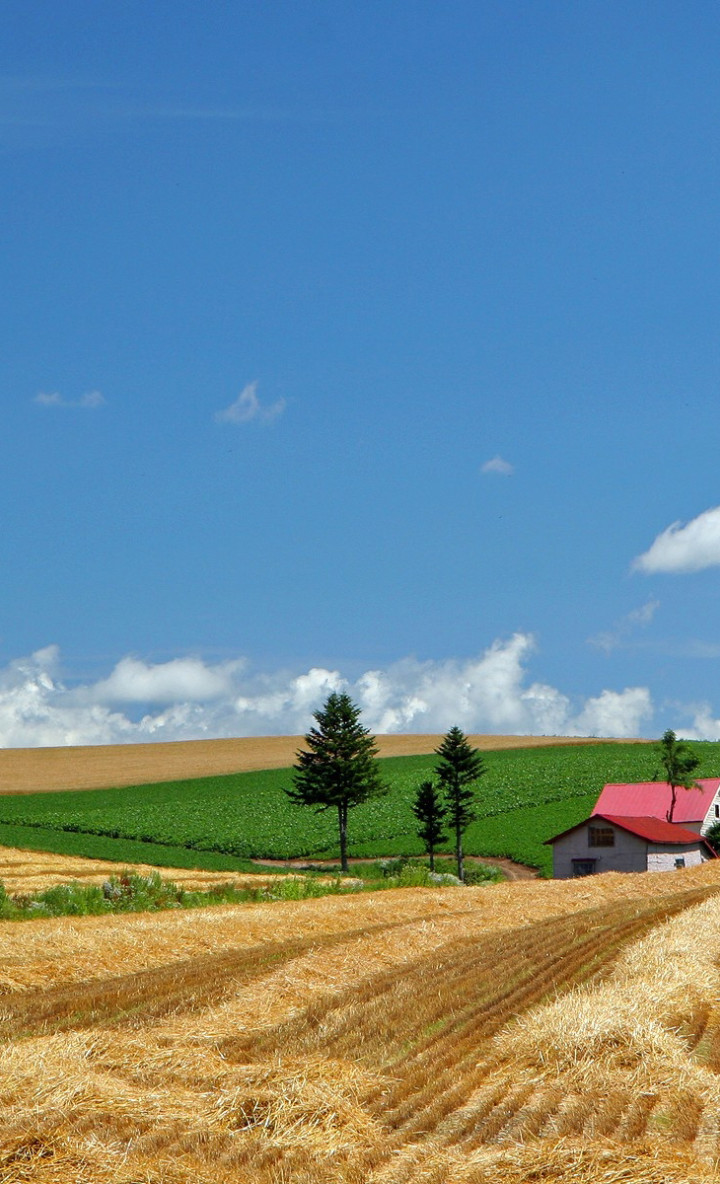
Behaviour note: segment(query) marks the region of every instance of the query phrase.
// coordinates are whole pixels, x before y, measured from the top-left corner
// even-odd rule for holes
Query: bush
[[[102,890],[99,886],[70,883],[57,885],[38,893],[34,903],[42,907],[46,916],[74,915],[78,916],[99,914],[108,911]]]
[[[506,878],[498,867],[487,864],[466,861],[464,870],[465,872],[465,883],[468,885],[476,885],[501,882]]]
[[[720,854],[720,819],[710,826],[704,836],[705,839],[710,845],[716,853]]]

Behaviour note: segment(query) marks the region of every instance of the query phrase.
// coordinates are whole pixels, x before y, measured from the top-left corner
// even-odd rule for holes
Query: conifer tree
[[[313,714],[317,724],[305,736],[306,750],[298,751],[293,776],[293,788],[284,790],[292,802],[299,805],[317,806],[317,814],[331,808],[337,809],[342,872],[348,872],[347,849],[347,826],[349,809],[386,791],[376,764],[377,749],[374,738],[360,722],[360,710],[346,693],[332,692],[321,710]]]
[[[447,808],[443,801],[437,788],[432,781],[427,780],[420,784],[413,804],[411,808],[415,817],[420,824],[417,833],[425,845],[425,850],[429,856],[430,870],[434,872],[434,853],[437,846],[446,841],[447,837],[443,831],[443,822],[447,812]]]
[[[475,798],[471,787],[486,771],[480,752],[471,746],[461,729],[456,726],[449,730],[436,752],[440,759],[435,770],[442,787],[448,818],[455,835],[455,848],[457,863],[457,873],[460,880],[464,882],[464,861],[462,839],[463,833],[475,818],[473,807]]]

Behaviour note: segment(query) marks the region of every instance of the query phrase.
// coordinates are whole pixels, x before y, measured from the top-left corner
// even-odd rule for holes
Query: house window
[[[612,827],[608,826],[590,826],[588,830],[588,846],[593,847],[610,847],[615,845],[615,833]]]
[[[678,869],[686,867],[684,856],[680,856],[675,858],[675,868]]]
[[[714,809],[715,817],[716,819],[720,819],[720,804],[715,804]]]
[[[596,859],[572,859],[573,876],[577,877],[595,874],[596,868]]]

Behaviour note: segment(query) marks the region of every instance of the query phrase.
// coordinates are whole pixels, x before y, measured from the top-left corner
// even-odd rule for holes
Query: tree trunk
[[[434,847],[431,842],[429,845],[429,852],[428,850],[429,858],[430,872],[434,872],[435,868],[434,859]]]
[[[344,874],[349,872],[347,853],[347,803],[343,802],[338,804],[338,815],[340,846],[341,870]]]
[[[462,883],[464,881],[464,866],[462,840],[462,832],[458,826],[456,829],[456,853],[458,877]]]
[[[677,792],[677,788],[671,781],[671,803],[670,808],[666,814],[667,822],[673,822],[674,811],[676,803]]]

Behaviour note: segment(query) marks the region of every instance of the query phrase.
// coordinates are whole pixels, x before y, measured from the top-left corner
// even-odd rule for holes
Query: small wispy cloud
[[[33,401],[39,405],[51,407],[95,409],[106,404],[106,399],[99,390],[92,390],[75,399],[67,399],[57,392],[48,393],[40,392],[35,396]]]
[[[588,639],[588,643],[608,653],[620,647],[637,628],[643,628],[650,624],[660,604],[659,600],[653,599],[636,609],[631,611],[618,621],[612,629],[600,633]]]
[[[482,474],[494,474],[502,476],[508,476],[514,474],[514,466],[500,455],[497,455],[484,463],[481,467]]]
[[[633,561],[632,568],[645,574],[666,573],[689,573],[720,565],[720,505],[705,511],[687,523],[675,522],[657,536],[648,550]]]
[[[698,639],[691,639],[683,642],[676,652],[682,657],[696,658],[702,660],[717,660],[720,656],[720,643],[714,642],[708,642]]]
[[[226,408],[216,412],[214,418],[216,422],[221,423],[243,424],[253,422],[269,423],[278,418],[285,411],[286,401],[282,398],[271,404],[262,405],[257,395],[257,381],[246,385],[236,400]]]

